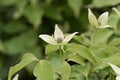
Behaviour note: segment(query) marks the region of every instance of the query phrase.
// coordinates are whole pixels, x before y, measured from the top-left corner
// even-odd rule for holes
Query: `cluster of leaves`
[[[40,60],[42,54],[44,54],[43,44],[44,43],[39,41],[38,37],[38,33],[50,33],[53,29],[53,25],[57,23],[61,24],[64,31],[64,32],[68,32],[79,31],[80,33],[88,29],[90,25],[89,25],[87,17],[87,9],[88,7],[95,8],[100,8],[95,11],[98,16],[99,12],[98,11],[102,12],[107,10],[111,10],[111,6],[118,5],[118,10],[120,1],[118,0],[111,1],[109,0],[104,0],[104,4],[102,0],[0,0],[0,71],[3,73],[0,73],[0,78],[2,79],[6,79],[8,70],[8,66],[9,67],[19,61],[19,57],[25,53],[29,52],[33,54],[39,58]],[[81,35],[74,38],[73,42],[75,43],[79,43],[83,48],[86,47],[89,49],[91,54],[91,44],[97,45],[96,44],[102,41],[100,40],[105,38],[107,45],[110,40],[111,41],[115,36],[119,37],[119,31],[120,33],[119,24],[120,23],[119,18],[113,10],[110,14],[110,18],[109,22],[111,26],[113,26],[114,30],[101,30],[95,31],[99,33],[92,36],[96,36],[95,40],[90,39],[90,35],[92,35],[92,30],[94,29],[90,29],[87,33]],[[76,52],[74,55],[73,52],[69,50],[70,48],[79,47],[79,45],[76,46],[75,44],[65,45],[65,53],[66,58],[65,58],[68,63],[64,63],[61,65],[72,65],[71,62],[75,62],[80,64],[82,66],[74,65],[73,65],[71,70],[73,74],[71,74],[72,79],[75,79],[74,78],[78,80],[84,78],[84,74],[87,78],[87,72],[81,70],[90,71],[86,69],[91,69],[91,65],[95,62],[91,59],[89,59],[89,55],[93,57],[93,54],[86,55],[71,58],[77,53],[78,56],[78,52],[74,51],[75,52]],[[54,53],[58,53],[58,47],[49,45],[45,47],[47,48],[45,53],[52,53],[50,54],[45,54],[48,61],[55,66],[56,69],[60,67],[61,64],[59,59],[59,55]],[[92,47],[92,50],[95,49],[94,56],[99,56],[95,58],[95,61],[100,59],[102,58],[109,57],[108,53],[110,52],[110,53],[114,52],[114,47],[110,48],[112,47],[104,45],[101,44],[96,47]],[[113,46],[117,46],[117,50],[119,51],[119,46],[117,45],[119,42],[119,38],[112,41],[115,42],[110,44],[117,44]],[[30,72],[31,72],[33,64],[28,66],[27,67],[26,69]],[[102,32],[102,35],[109,34],[109,37],[108,35],[104,36],[104,38],[99,37]],[[103,55],[99,55],[101,54],[103,50],[105,50],[105,54]],[[38,65],[42,63],[43,65],[45,61],[40,61]],[[55,78],[57,78],[61,75],[55,75]],[[29,62],[28,63],[24,63],[24,59],[22,64],[26,64],[26,66]],[[89,66],[86,66],[86,62],[87,64]],[[79,58],[80,57],[80,62],[78,58]],[[45,63],[46,66],[48,64],[46,63]],[[108,41],[107,39],[110,37]],[[35,61],[39,61],[37,60],[35,59]],[[89,63],[90,60],[90,64]]]
[[[45,48],[45,51],[46,55],[44,59],[40,60],[39,61],[36,57],[29,53],[24,55],[21,62],[18,64],[10,68],[9,74],[8,76],[8,80],[11,80],[12,76],[17,72],[23,68],[27,65],[34,61],[38,61],[37,62],[33,69],[33,73],[37,80],[94,80],[92,79],[96,80],[100,79],[101,80],[115,80],[115,78],[114,74],[111,69],[108,64],[111,63],[118,65],[120,65],[120,49],[119,51],[120,46],[120,42],[119,33],[118,29],[115,28],[119,28],[117,27],[113,27],[109,26],[108,28],[108,12],[106,15],[106,12],[100,15],[100,16],[98,19],[98,21],[94,16],[94,15],[90,9],[88,9],[88,14],[89,22],[95,27],[92,32],[82,34],[79,36],[75,36],[74,41],[75,42],[69,43],[68,43],[77,32],[73,33],[74,34],[68,35],[64,40],[64,36],[62,32],[58,27],[56,24],[55,28],[54,35],[50,36],[45,34],[38,36],[46,42],[49,43]],[[96,26],[94,23],[98,24],[100,22],[101,24]],[[117,80],[118,80],[119,74],[116,75],[118,75],[116,79]],[[110,64],[110,66],[112,66],[113,67],[115,65]],[[117,34],[116,31],[116,29],[117,30]],[[115,9],[118,11],[116,8]],[[103,20],[105,21],[100,21]]]

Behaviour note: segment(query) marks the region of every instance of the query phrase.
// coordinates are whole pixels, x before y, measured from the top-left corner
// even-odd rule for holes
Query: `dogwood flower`
[[[55,28],[54,35],[52,36],[45,34],[39,35],[40,38],[46,42],[53,45],[60,45],[68,43],[73,37],[74,35],[78,33],[79,32],[75,32],[65,37],[63,33],[58,26],[59,25],[55,25]]]
[[[106,23],[108,23],[108,18],[109,12],[105,12],[98,17],[98,20],[96,17],[91,10],[92,9],[88,9],[88,18],[91,25],[97,28],[103,28],[112,27]]]
[[[112,63],[108,63],[112,68],[116,74],[117,76],[116,75],[116,80],[120,80],[120,68],[115,65],[111,64]]]

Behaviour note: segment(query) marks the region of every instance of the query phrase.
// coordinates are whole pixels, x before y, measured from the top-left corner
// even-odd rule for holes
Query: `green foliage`
[[[71,68],[69,64],[67,62],[63,62],[61,65],[60,69],[61,75],[61,80],[68,80],[70,76],[71,72]]]
[[[19,70],[23,70],[20,73],[20,79],[24,80],[28,77],[28,80],[32,80],[32,78],[29,79],[29,77],[35,76],[37,80],[97,80],[97,78],[101,80],[115,80],[115,75],[107,63],[111,63],[120,66],[120,59],[119,61],[120,54],[120,15],[119,17],[120,9],[120,0],[63,0],[0,0],[0,71],[1,71],[0,75],[0,79],[7,80],[7,73],[8,75],[8,80],[11,80],[16,73],[19,73]],[[53,31],[53,27],[56,23],[59,25],[61,30],[65,33],[65,37],[69,33],[75,32],[79,32],[79,34],[75,35],[73,39],[69,43],[60,45],[55,45],[47,44],[38,38],[39,34],[45,33],[46,34],[52,35]],[[113,27],[108,28],[96,29],[88,22],[88,8],[92,10],[96,18],[106,11],[109,12],[109,19],[102,18],[103,21],[97,20],[97,26],[100,22],[104,23],[105,20],[108,20],[108,24]],[[15,64],[20,60],[19,58],[23,55],[22,61],[16,65],[10,68],[9,74],[8,71],[10,66]],[[23,54],[25,53],[32,53],[30,54]],[[116,6],[113,8],[111,7]],[[28,74],[24,73],[27,72]],[[101,26],[104,27],[106,26]]]
[[[29,54],[25,54],[23,57],[21,62],[15,66],[11,67],[8,75],[8,80],[11,80],[12,76],[17,72],[23,68],[27,65],[36,60],[38,59],[30,53]]]
[[[52,66],[46,61],[44,60],[42,60],[38,62],[35,67],[33,72],[34,74],[37,78],[37,80],[53,80],[53,74],[54,74]]]

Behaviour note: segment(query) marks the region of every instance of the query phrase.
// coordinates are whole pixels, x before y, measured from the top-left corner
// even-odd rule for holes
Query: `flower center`
[[[60,43],[64,40],[60,37],[57,38],[57,43]]]
[[[98,20],[98,25],[101,26],[101,22],[99,21]]]

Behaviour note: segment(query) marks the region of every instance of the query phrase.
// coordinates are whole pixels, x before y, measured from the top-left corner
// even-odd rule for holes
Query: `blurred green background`
[[[87,9],[91,7],[92,10],[96,15],[97,16],[106,11],[110,12],[110,18],[109,20],[111,25],[115,27],[120,25],[120,21],[118,17],[114,11],[112,11],[112,7],[117,7],[120,11],[120,0],[0,0],[0,78],[3,80],[7,80],[7,78],[8,72],[10,67],[16,64],[20,61],[22,55],[26,53],[33,53],[34,55],[40,59],[43,58],[44,53],[44,47],[46,44],[45,42],[38,38],[39,34],[52,34],[54,30],[54,25],[57,24],[59,25],[63,32],[68,33],[74,32],[76,31],[80,32],[80,34],[90,29],[91,27],[88,21],[87,14],[88,13]],[[24,79],[30,80],[34,80],[34,78],[31,72],[32,72],[31,68],[35,65],[34,64],[27,66],[25,69],[20,71],[20,76],[21,80],[26,80]]]

